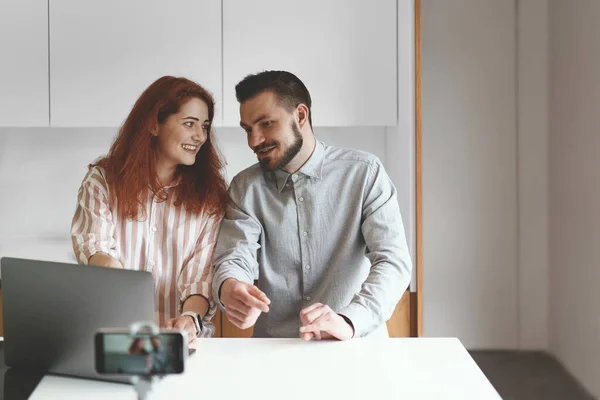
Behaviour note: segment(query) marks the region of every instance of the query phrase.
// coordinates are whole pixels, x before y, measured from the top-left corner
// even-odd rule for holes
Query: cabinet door
[[[49,126],[48,72],[48,0],[1,0],[0,6],[0,126]]]
[[[311,94],[313,105],[313,125],[318,126],[395,126],[397,118],[396,37],[396,0],[363,1],[331,0],[306,0],[301,3],[288,0],[223,0],[223,38],[224,122],[225,126],[239,126],[239,106],[235,97],[235,85],[248,74],[268,70],[284,69],[292,72],[304,82]]]
[[[392,315],[386,324],[388,329],[389,337],[411,337],[411,293],[407,290],[398,303]]]
[[[126,0],[81,1],[77,0],[54,0],[50,4],[51,122],[51,126],[120,126],[128,114],[135,101],[147,86],[163,75],[183,76],[199,83],[205,87],[215,96],[217,103],[216,123],[220,126],[221,84],[221,2],[217,0]]]
[[[244,330],[237,327],[231,322],[229,320],[225,314],[222,314],[221,336],[224,338],[251,338],[253,333],[253,327],[248,328]]]

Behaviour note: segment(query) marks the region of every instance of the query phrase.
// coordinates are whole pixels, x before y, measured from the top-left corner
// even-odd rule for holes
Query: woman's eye
[[[205,131],[208,131],[209,127],[209,125],[202,125],[202,129]]]
[[[195,124],[194,123],[193,121],[187,121],[183,124],[186,125],[187,127],[191,127]]]

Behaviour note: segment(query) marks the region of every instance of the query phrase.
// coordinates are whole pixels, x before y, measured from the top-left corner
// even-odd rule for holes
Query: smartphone
[[[181,332],[170,330],[160,330],[157,335],[146,333],[131,334],[128,330],[120,329],[108,329],[97,332],[95,336],[95,363],[96,371],[100,374],[123,375],[155,375],[178,374],[183,373],[185,360],[188,353],[187,340]]]

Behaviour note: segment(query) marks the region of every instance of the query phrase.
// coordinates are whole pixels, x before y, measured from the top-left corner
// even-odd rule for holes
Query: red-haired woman
[[[161,326],[178,328],[187,332],[191,344],[196,336],[211,337],[215,329],[210,321],[216,309],[211,297],[212,255],[220,223],[228,199],[226,184],[221,174],[222,163],[212,139],[211,127],[214,115],[214,99],[204,88],[188,79],[165,76],[152,83],[142,94],[133,107],[106,156],[91,164],[79,190],[77,207],[72,222],[72,239],[75,255],[80,263],[110,267],[150,271],[154,277],[156,317]]]

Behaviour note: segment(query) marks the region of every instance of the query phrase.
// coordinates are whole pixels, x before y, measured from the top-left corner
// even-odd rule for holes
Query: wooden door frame
[[[414,316],[411,328],[412,336],[419,337],[423,336],[423,241],[422,218],[423,211],[422,206],[422,102],[422,98],[421,93],[422,89],[421,48],[421,0],[414,0],[414,7],[415,59],[415,172],[416,233],[416,253],[415,257],[416,279],[416,291],[411,294],[411,299],[412,313]]]

